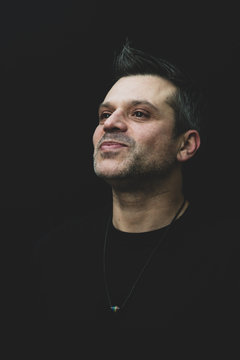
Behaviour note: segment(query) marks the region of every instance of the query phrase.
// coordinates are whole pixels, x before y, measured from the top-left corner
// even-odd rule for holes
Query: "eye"
[[[110,117],[111,115],[111,113],[107,112],[102,112],[104,113],[100,113],[99,116],[99,121],[102,121]]]
[[[137,117],[138,118],[147,117],[147,114],[145,112],[138,110],[136,111],[134,111],[133,115]]]
[[[106,119],[104,118],[109,118],[111,115],[111,113],[109,113],[105,112],[101,114],[100,117]]]

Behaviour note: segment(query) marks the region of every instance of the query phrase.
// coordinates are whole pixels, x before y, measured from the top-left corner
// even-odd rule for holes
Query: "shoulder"
[[[233,256],[238,256],[240,249],[240,241],[238,219],[239,218],[237,213],[227,213],[220,208],[218,209],[214,206],[203,206],[200,204],[194,204],[191,210],[191,214],[189,217],[189,226],[192,238],[202,249],[207,249],[214,254],[219,254],[223,257],[229,258]]]

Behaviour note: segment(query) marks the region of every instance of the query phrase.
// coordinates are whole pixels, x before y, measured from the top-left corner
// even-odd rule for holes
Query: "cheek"
[[[169,152],[172,147],[173,143],[172,137],[169,131],[165,131],[165,129],[161,129],[161,132],[159,129],[155,129],[155,131],[146,131],[139,139],[139,143],[141,143],[147,150],[148,148],[149,154],[150,154],[154,156],[155,153],[160,154],[160,153],[164,154]]]
[[[138,138],[139,143],[141,143],[148,147],[154,148],[158,147],[162,147],[160,146],[167,141],[168,137],[166,133],[162,131],[159,131],[159,129],[151,129],[149,130],[147,129],[139,135]]]

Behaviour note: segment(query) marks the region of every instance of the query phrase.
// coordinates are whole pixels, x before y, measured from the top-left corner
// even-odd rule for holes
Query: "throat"
[[[183,196],[179,196],[179,198],[174,200],[168,199],[153,199],[149,199],[145,202],[140,202],[137,204],[129,203],[121,204],[121,205],[117,203],[113,204],[113,224],[115,228],[121,231],[132,233],[139,233],[151,231],[159,229],[164,227],[170,224],[173,218],[183,203],[184,199]],[[178,216],[179,217],[183,214],[188,206],[188,201],[186,201]]]

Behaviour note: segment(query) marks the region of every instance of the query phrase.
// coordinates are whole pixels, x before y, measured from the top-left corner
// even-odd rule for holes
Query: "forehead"
[[[130,101],[134,98],[136,100],[140,100],[144,99],[147,101],[151,102],[157,106],[163,103],[169,95],[173,93],[177,89],[174,85],[168,81],[158,76],[152,75],[134,75],[120,78],[113,86],[109,91],[105,97],[104,101],[115,102],[126,102]]]

